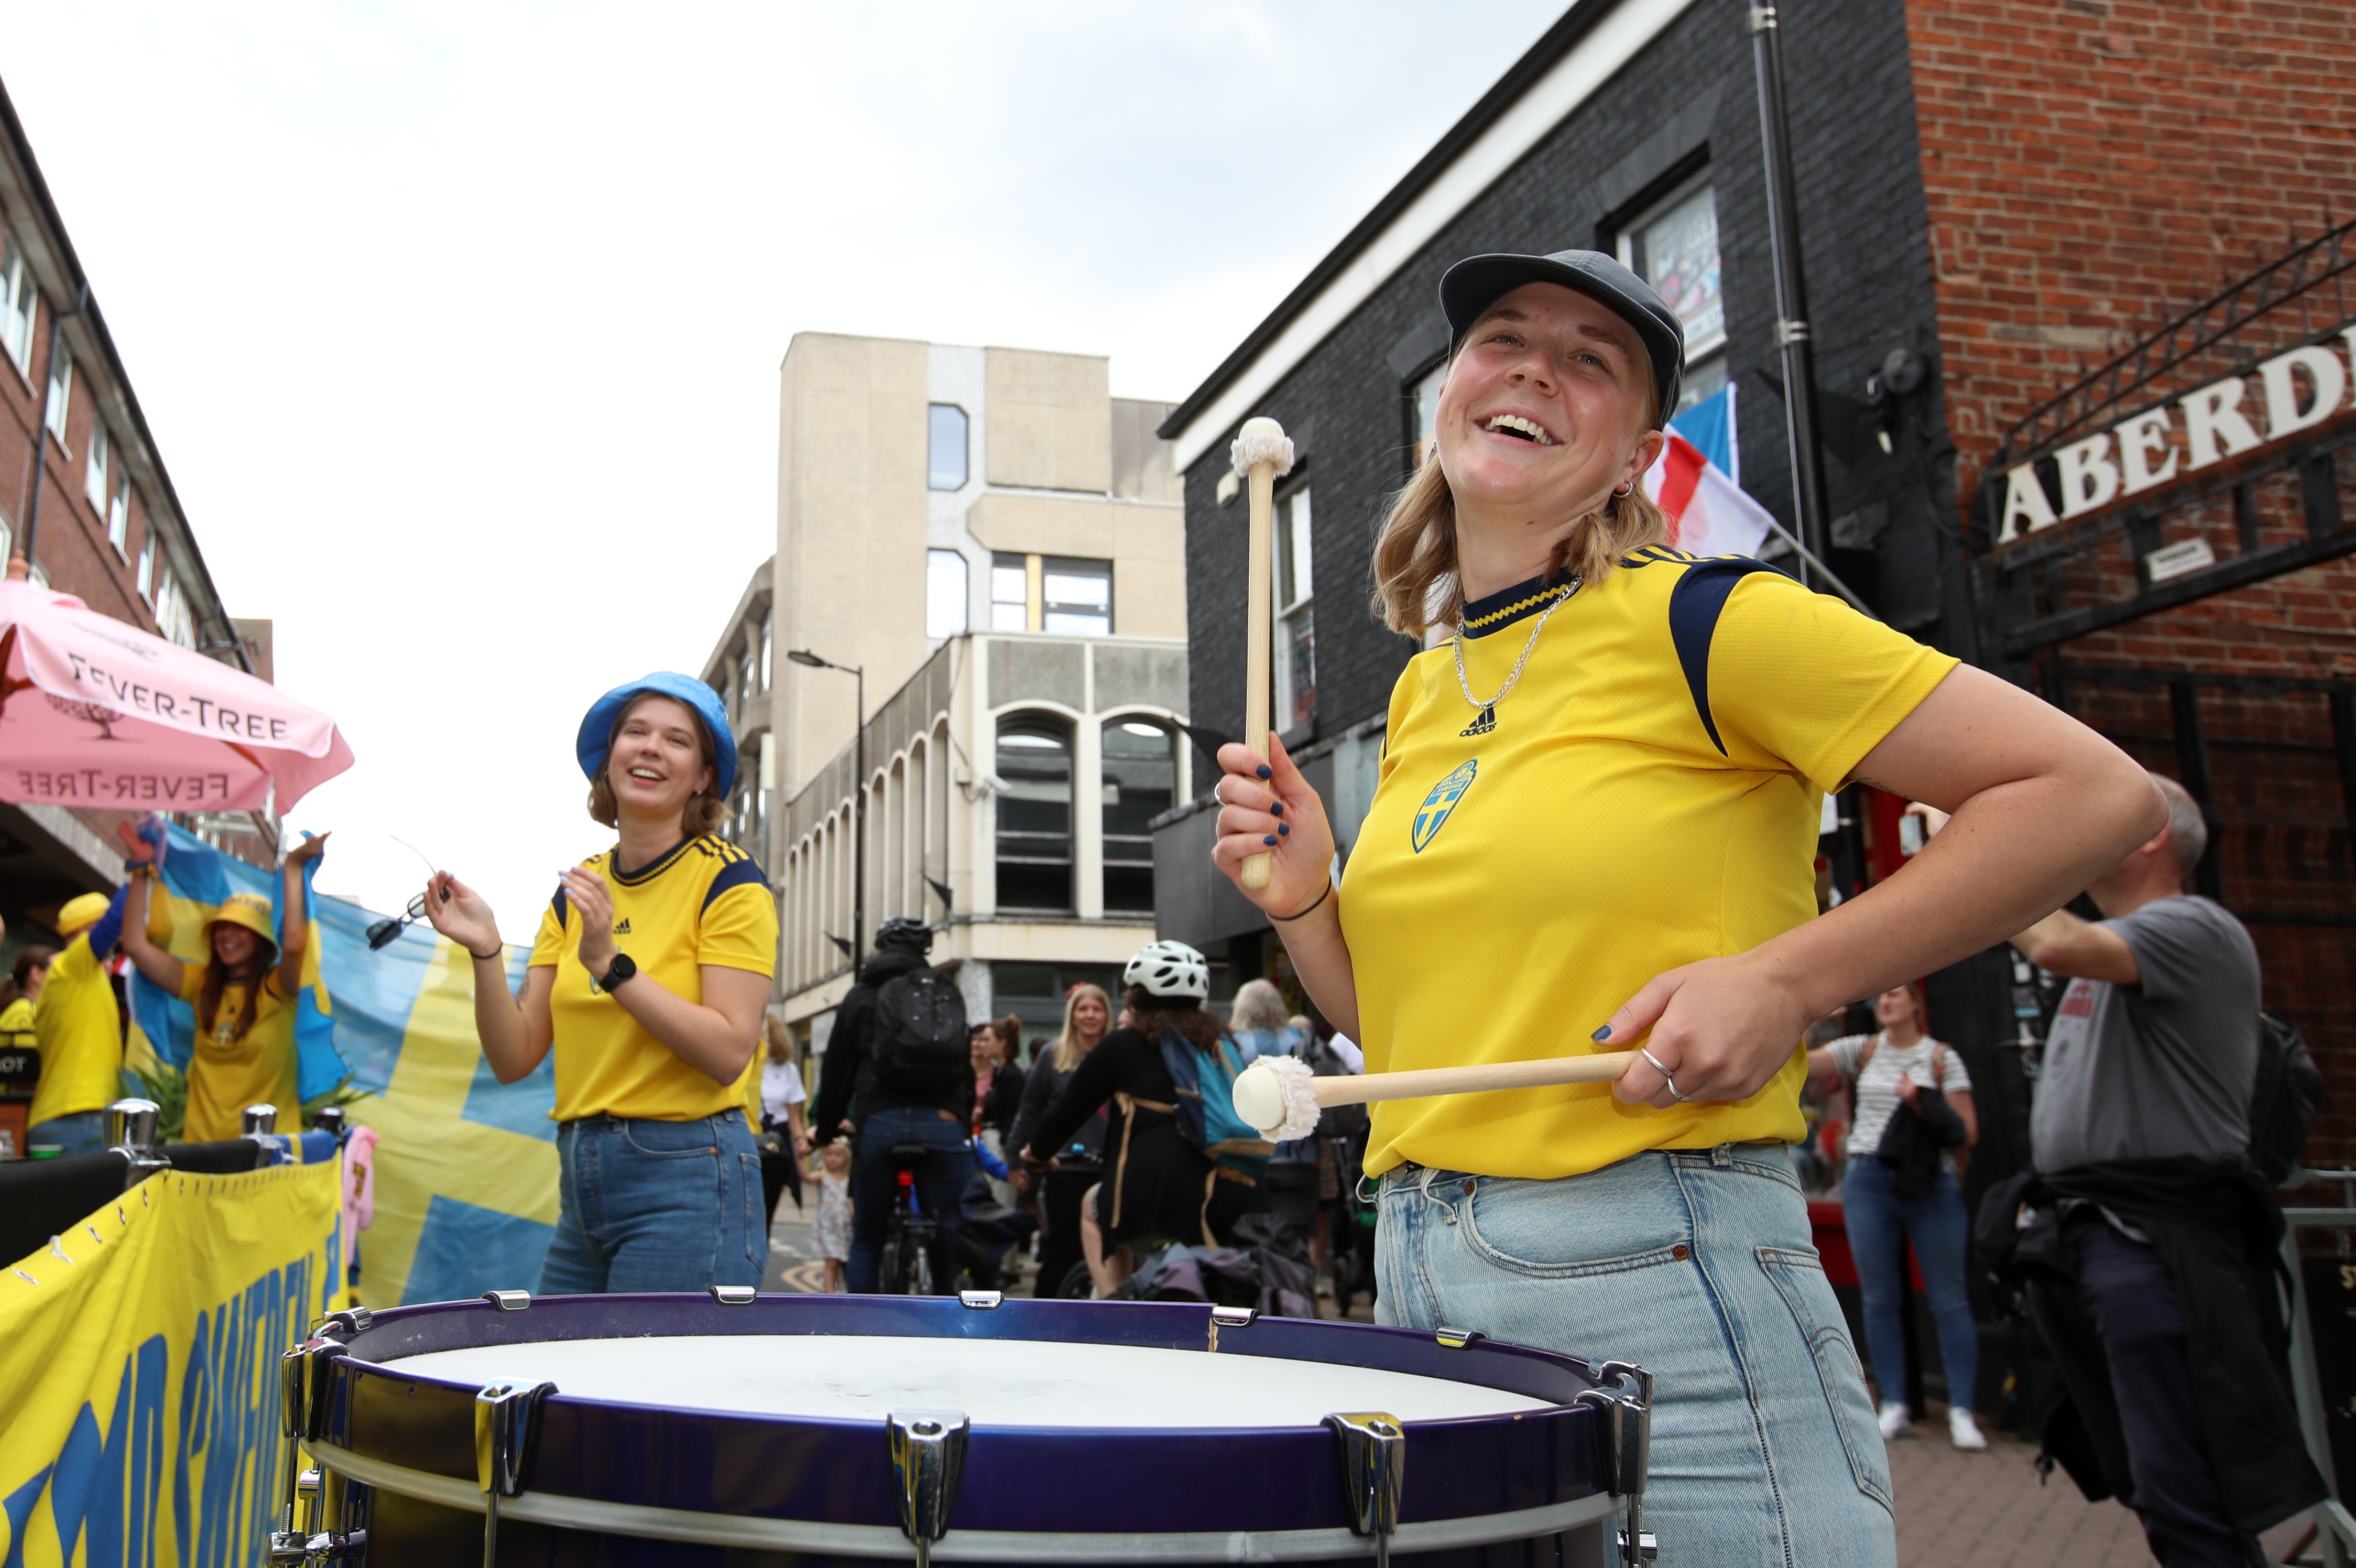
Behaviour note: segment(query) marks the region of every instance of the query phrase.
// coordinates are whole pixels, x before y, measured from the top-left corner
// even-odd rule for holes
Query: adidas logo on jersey
[[[631,933],[631,924],[628,917],[625,917],[615,924],[612,934],[618,936]]]
[[[1492,733],[1496,726],[1494,704],[1483,707],[1474,721],[1460,733],[1460,737],[1475,737]]]

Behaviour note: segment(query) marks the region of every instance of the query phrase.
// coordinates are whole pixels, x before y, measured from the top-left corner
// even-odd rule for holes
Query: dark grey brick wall
[[[1413,645],[1384,630],[1366,609],[1372,534],[1408,467],[1409,430],[1403,380],[1444,346],[1435,289],[1449,262],[1479,252],[1611,245],[1612,222],[1704,157],[1714,169],[1745,488],[1793,525],[1782,403],[1757,372],[1776,370],[1773,297],[1747,6],[1731,0],[1702,0],[1509,172],[1288,375],[1253,412],[1273,414],[1295,438],[1314,492],[1320,735],[1329,735],[1381,709]],[[1892,456],[1860,438],[1855,468],[1827,458],[1833,512],[1884,520],[1870,548],[1838,553],[1834,564],[1893,622],[1944,646],[1968,618],[1941,614],[1962,593],[1952,537],[1953,460],[1937,397],[1936,330],[1904,16],[1897,0],[1826,0],[1794,12],[1783,38],[1819,389],[1861,398],[1867,377],[1893,348],[1909,347],[1931,362],[1924,387],[1901,412]],[[1192,714],[1196,723],[1232,736],[1241,729],[1246,509],[1215,502],[1230,431],[1185,474]]]

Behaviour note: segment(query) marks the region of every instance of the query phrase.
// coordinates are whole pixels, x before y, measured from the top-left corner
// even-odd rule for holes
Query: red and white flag
[[[1771,532],[1772,515],[1688,440],[1673,429],[1667,434],[1666,447],[1642,481],[1646,492],[1671,520],[1670,547],[1697,555],[1756,555]]]

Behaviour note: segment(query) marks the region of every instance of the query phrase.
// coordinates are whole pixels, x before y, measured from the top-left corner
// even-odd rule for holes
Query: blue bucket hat
[[[731,792],[738,769],[738,751],[728,714],[719,694],[705,682],[676,672],[658,671],[609,691],[594,704],[584,718],[576,741],[576,753],[584,775],[594,781],[603,772],[607,761],[614,731],[630,700],[641,694],[658,694],[678,700],[698,714],[713,746],[716,794],[723,799]]]

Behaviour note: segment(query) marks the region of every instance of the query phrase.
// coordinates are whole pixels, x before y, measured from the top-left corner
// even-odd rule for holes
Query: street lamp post
[[[856,773],[853,800],[854,865],[853,933],[851,961],[855,977],[860,955],[869,939],[866,933],[865,894],[866,838],[864,800],[866,781],[864,731],[863,667],[843,666],[826,660],[808,649],[789,651],[786,657],[792,662],[813,669],[828,669],[853,674],[856,682],[856,716],[854,733],[854,763]]]

